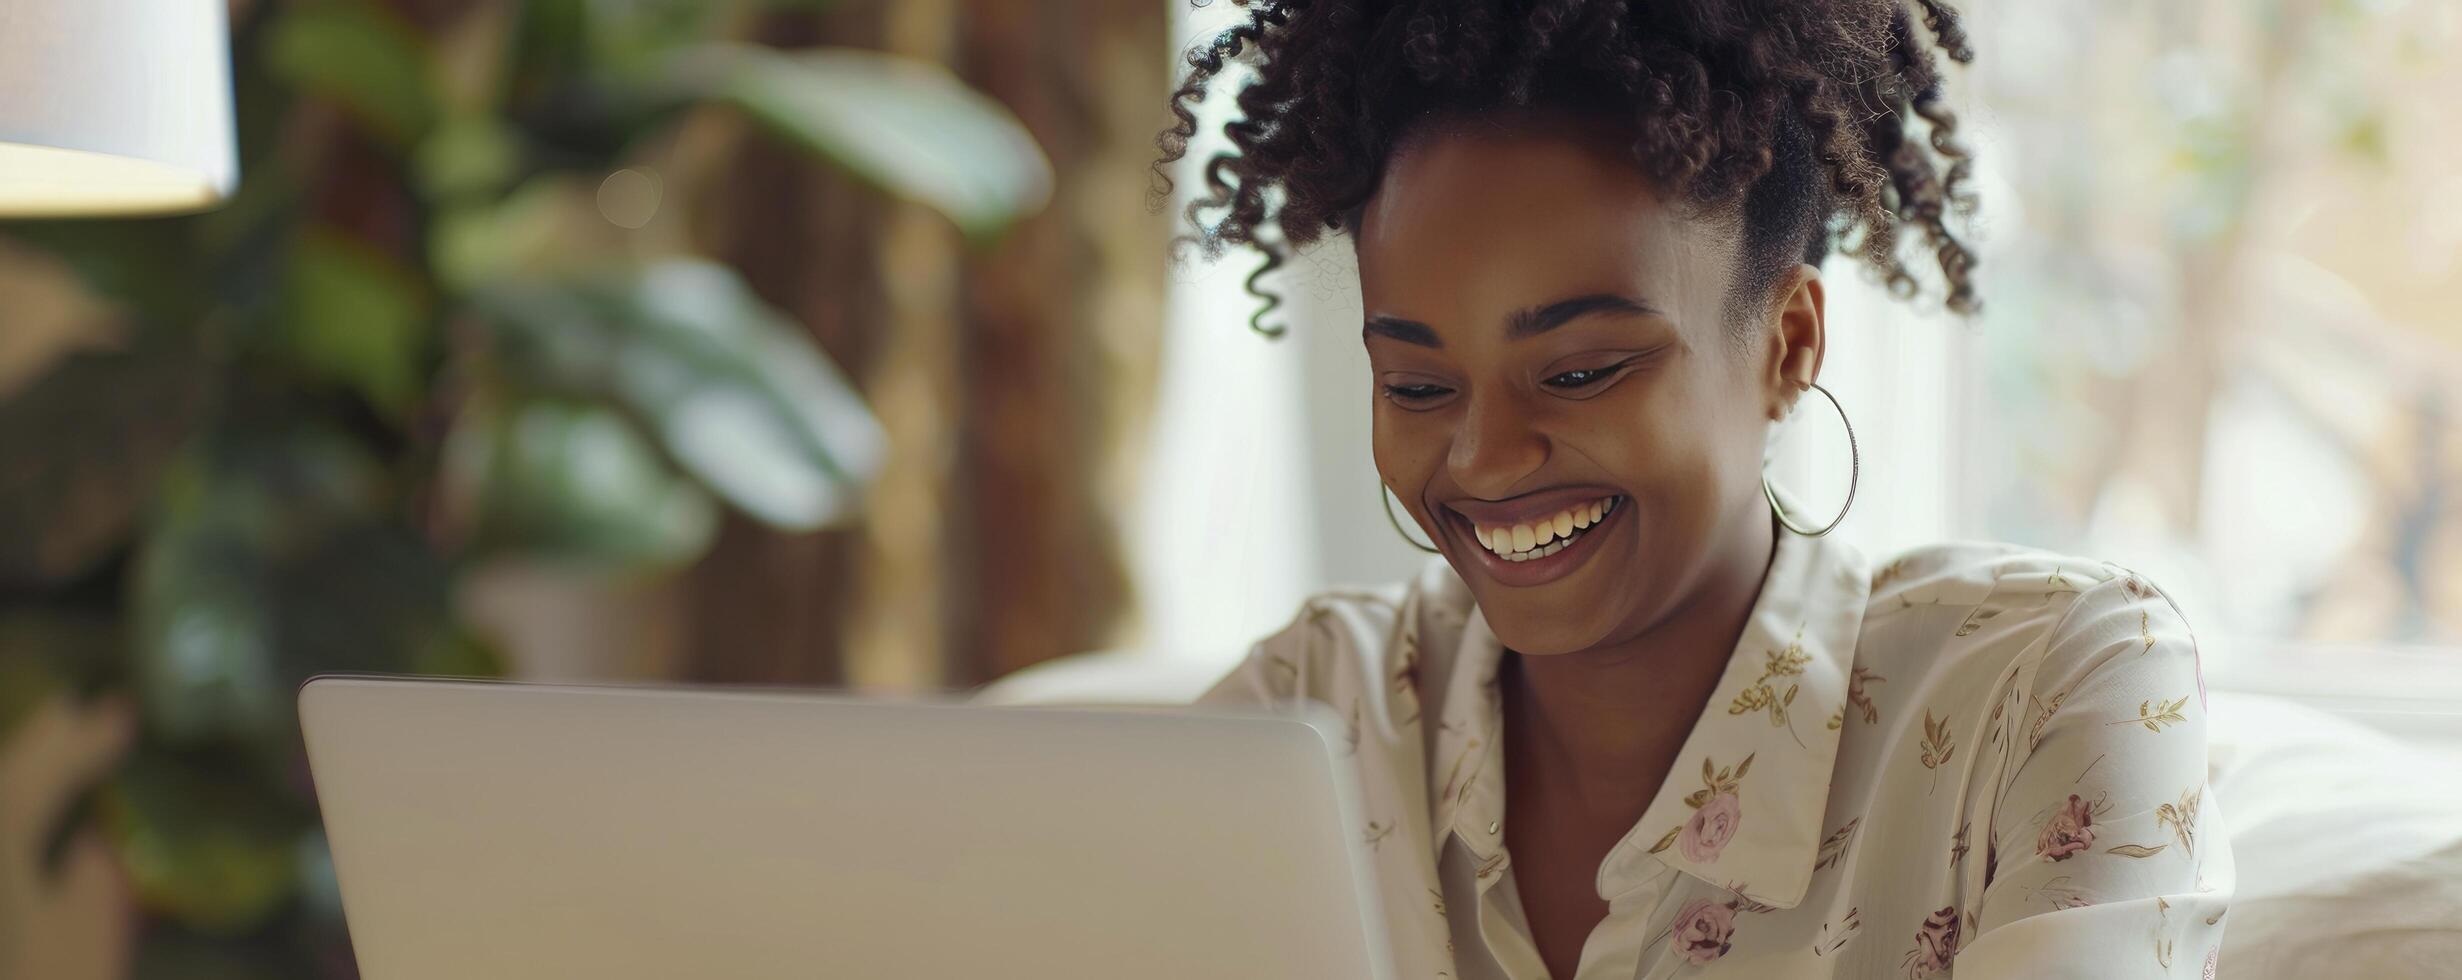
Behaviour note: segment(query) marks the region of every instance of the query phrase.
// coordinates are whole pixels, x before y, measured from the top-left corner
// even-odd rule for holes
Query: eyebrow
[[[1585,315],[1602,312],[1664,316],[1656,307],[1642,300],[1610,293],[1594,293],[1561,300],[1516,311],[1506,319],[1506,334],[1509,339],[1519,340],[1547,332]],[[1369,317],[1364,321],[1363,336],[1380,335],[1402,342],[1430,348],[1439,348],[1443,346],[1435,331],[1425,323],[1397,317],[1379,315]]]

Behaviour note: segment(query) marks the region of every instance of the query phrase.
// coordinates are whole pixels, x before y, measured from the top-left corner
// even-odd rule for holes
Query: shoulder
[[[1993,542],[1961,541],[1924,546],[1892,556],[1875,571],[1865,627],[1867,642],[1927,657],[1929,667],[1980,669],[2002,674],[2016,667],[2030,682],[2054,682],[2105,662],[2134,642],[2143,653],[2169,641],[2194,654],[2194,637],[2176,604],[2147,576],[2108,560]]]
[[[1470,601],[1467,589],[1441,558],[1431,558],[1412,578],[1376,585],[1333,587],[1307,596],[1285,624],[1254,642],[1240,664],[1201,700],[1280,700],[1297,697],[1331,700],[1338,693],[1398,674],[1416,680],[1418,653],[1440,634],[1457,634],[1466,620]]]
[[[1889,557],[1874,570],[1871,596],[1877,612],[1917,605],[1978,604],[1995,594],[2008,597],[2072,594],[2089,584],[2098,584],[2127,571],[2102,560],[2006,543],[1983,541],[1951,541],[1913,548]]]
[[[1955,541],[1918,547],[1893,555],[1874,570],[1867,618],[1884,619],[1908,610],[1939,609],[1967,612],[1960,637],[1983,632],[1997,621],[2002,631],[2021,624],[2052,628],[2080,604],[2156,602],[2169,606],[2169,600],[2146,576],[2107,560],[1997,542]]]

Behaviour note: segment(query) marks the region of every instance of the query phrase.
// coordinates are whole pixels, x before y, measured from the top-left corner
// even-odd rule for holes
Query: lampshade
[[[203,209],[226,199],[236,186],[238,169],[233,134],[226,0],[0,0],[0,218],[160,213]]]

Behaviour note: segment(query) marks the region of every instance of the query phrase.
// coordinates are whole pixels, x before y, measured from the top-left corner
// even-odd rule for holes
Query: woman
[[[1192,54],[1163,161],[1185,154],[1195,101],[1234,56],[1256,66],[1191,216],[1205,245],[1258,244],[1270,257],[1339,229],[1356,247],[1374,389],[1374,456],[1385,485],[1442,556],[1407,584],[1318,595],[1204,698],[1212,703],[1320,700],[1348,720],[1389,932],[1403,977],[2210,977],[2231,885],[2230,856],[2205,784],[2204,699],[2194,640],[2168,598],[2143,577],[2102,562],[1981,543],[1922,548],[1875,568],[1762,479],[1768,436],[1817,380],[1827,339],[1821,260],[1840,242],[1905,294],[1916,290],[1897,246],[1919,235],[1955,310],[1975,309],[1968,251],[1949,230],[1967,174],[1953,116],[1941,106],[1934,50],[1970,60],[1954,10],[1940,3],[1713,0],[1408,3],[1258,0],[1243,23]]]

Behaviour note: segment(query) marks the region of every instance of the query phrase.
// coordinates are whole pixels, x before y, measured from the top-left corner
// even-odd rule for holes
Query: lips
[[[1474,523],[1475,535],[1483,547],[1510,560],[1521,561],[1547,557],[1566,547],[1614,508],[1619,497],[1607,496],[1568,507],[1532,522],[1490,525]]]
[[[1621,494],[1618,488],[1605,485],[1564,486],[1521,494],[1505,500],[1487,500],[1464,498],[1444,501],[1443,506],[1477,526],[1491,528],[1502,527],[1508,530],[1518,524],[1532,524],[1535,533],[1538,521],[1551,518],[1556,514]]]
[[[1624,512],[1631,509],[1628,497],[1594,488],[1572,488],[1498,502],[1468,501],[1447,505],[1445,517],[1459,538],[1478,541],[1477,564],[1490,578],[1510,587],[1527,587],[1546,583],[1570,573],[1599,549],[1600,529],[1619,523]]]

